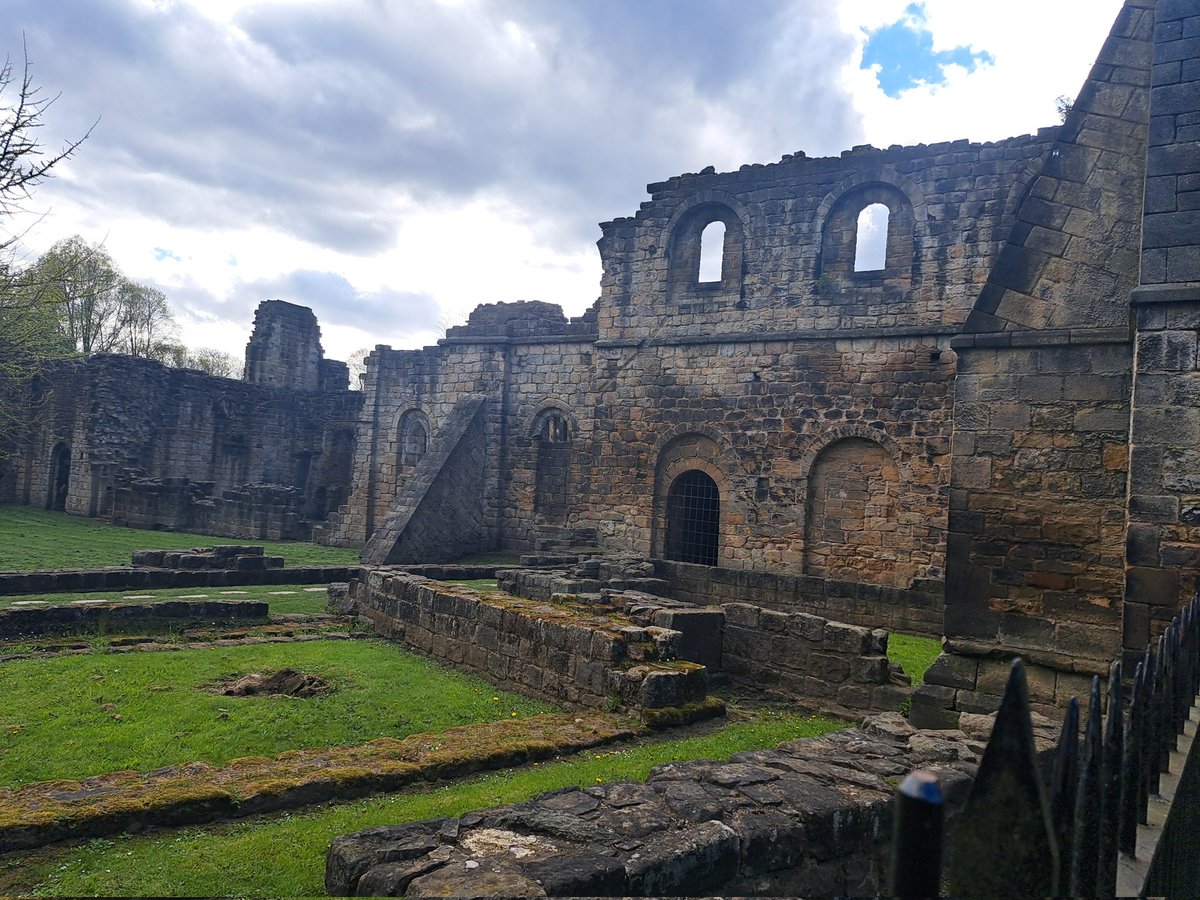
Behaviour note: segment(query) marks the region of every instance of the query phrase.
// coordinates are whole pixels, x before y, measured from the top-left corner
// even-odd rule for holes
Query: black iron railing
[[[1036,753],[1023,662],[1016,660],[969,798],[956,822],[951,858],[943,867],[942,827],[943,803],[936,781],[929,773],[913,773],[897,791],[891,894],[902,897],[965,896],[1116,896],[1119,860],[1152,854],[1141,889],[1143,895],[1200,897],[1200,753],[1190,753],[1180,772],[1171,774],[1174,800],[1153,850],[1138,846],[1138,825],[1148,825],[1148,810],[1161,792],[1170,757],[1189,719],[1200,685],[1200,596],[1185,607],[1139,661],[1131,682],[1124,681],[1121,662],[1113,664],[1104,698],[1100,676],[1093,677],[1084,736],[1080,744],[1078,702],[1073,698],[1067,707],[1050,777],[1045,782]]]

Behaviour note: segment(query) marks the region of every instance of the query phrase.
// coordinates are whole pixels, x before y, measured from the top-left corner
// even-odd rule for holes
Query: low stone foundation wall
[[[177,599],[149,603],[93,602],[32,607],[11,607],[0,610],[0,640],[11,640],[48,635],[83,634],[115,634],[144,630],[162,630],[197,624],[251,624],[268,622],[268,602],[241,600],[189,600]]]
[[[727,762],[701,761],[664,764],[654,769],[644,784],[627,782],[553,792],[526,803],[490,809],[461,817],[374,828],[334,839],[326,858],[326,890],[334,896],[646,896],[723,895],[864,896],[885,890],[895,784],[914,768],[930,769],[938,776],[952,813],[963,804],[983,745],[961,732],[917,732],[897,714],[869,719],[864,728],[781,744],[777,749],[738,753]]]
[[[1105,680],[1108,675],[1108,663],[1044,652],[1011,650],[959,641],[946,641],[943,651],[925,673],[924,682],[913,694],[911,716],[914,724],[924,728],[954,728],[963,714],[986,714],[996,712],[1003,696],[1013,656],[1020,655],[1025,660],[1030,706],[1033,711],[1054,719],[1061,719],[1063,709],[1072,698],[1086,698],[1090,690],[1092,677],[1098,675]]]
[[[804,613],[784,613],[745,604],[727,604],[722,607],[725,616],[721,662],[723,671],[768,691],[774,689],[791,696],[815,699],[827,710],[897,710],[911,694],[911,680],[889,664],[887,656],[888,632],[841,623]]]
[[[785,612],[806,612],[837,621],[872,628],[883,628],[938,637],[942,635],[944,587],[941,582],[918,582],[907,589],[829,580],[815,577],[746,571],[655,560],[655,575],[667,582],[670,597],[699,604],[748,603]]]
[[[437,582],[396,569],[376,569],[349,585],[349,598],[357,612],[371,620],[378,632],[432,657],[477,673],[498,686],[571,707],[607,708],[618,705],[642,709],[683,709],[703,706],[707,693],[707,670],[701,665],[677,661],[679,633],[670,629],[638,626],[623,616],[598,612],[578,604],[541,602]]]
[[[319,584],[348,581],[359,573],[359,566],[316,566],[250,570],[184,570],[119,567],[83,570],[0,573],[0,596],[77,592],[81,593],[176,588],[228,587],[242,585]]]

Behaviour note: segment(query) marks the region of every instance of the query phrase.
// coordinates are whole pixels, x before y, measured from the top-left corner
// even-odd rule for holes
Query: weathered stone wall
[[[676,662],[679,633],[668,629],[635,627],[616,618],[569,606],[515,598],[504,594],[483,595],[469,588],[443,584],[397,570],[373,569],[351,583],[349,593],[359,613],[370,619],[379,633],[432,657],[476,673],[495,685],[571,707],[608,708],[615,701],[637,709],[680,708],[701,703],[706,697],[708,680],[704,666]]]
[[[143,629],[162,630],[194,624],[249,624],[266,622],[268,618],[268,603],[260,601],[236,600],[194,600],[176,599],[143,604],[99,601],[91,601],[66,605],[11,607],[0,609],[0,640],[17,640],[28,637],[69,634],[119,634]]]
[[[325,566],[264,568],[230,569],[162,569],[115,567],[101,569],[0,573],[0,596],[45,594],[75,592],[93,592],[164,589],[171,588],[231,587],[241,585],[300,584],[325,584],[348,581],[359,574],[358,566]]]
[[[468,397],[461,401],[444,424],[435,443],[415,466],[412,474],[401,488],[391,511],[363,550],[363,562],[375,565],[449,561],[477,552],[481,546],[483,519],[484,472],[487,455],[485,436],[487,408],[483,397]]]
[[[1164,628],[1184,600],[1193,596],[1200,585],[1200,405],[1197,344],[1200,339],[1200,9],[1190,2],[1160,2],[1156,12],[1154,57],[1141,256],[1141,285],[1132,293],[1137,330],[1136,363],[1133,403],[1124,632],[1124,648],[1133,655]]]
[[[840,622],[940,637],[943,625],[943,583],[935,579],[915,581],[907,589],[836,580],[813,576],[777,574],[771,571],[753,571],[710,567],[656,560],[655,573],[667,582],[669,596],[701,605],[730,602],[749,603],[782,612],[809,612]]]
[[[744,604],[725,604],[721,670],[769,691],[774,688],[787,695],[814,700],[828,709],[839,707],[852,710],[896,710],[912,691],[901,684],[893,684],[887,654],[888,632],[830,621],[807,613],[782,613]]]
[[[483,810],[457,818],[375,828],[335,838],[327,854],[325,887],[334,896],[870,896],[886,890],[895,783],[916,768],[932,770],[942,786],[951,822],[965,800],[983,746],[962,732],[916,733],[899,716],[881,716],[858,729],[784,743],[776,749],[737,753],[728,761],[671,762],[655,768],[644,783],[624,782],[550,792],[526,803]]]
[[[100,355],[87,360],[56,365],[29,387],[28,407],[37,412],[17,441],[0,488],[0,499],[88,516],[113,516],[128,524],[143,527],[187,528],[225,535],[258,538],[307,537],[308,522],[320,520],[344,501],[349,489],[353,437],[362,395],[345,390],[309,391],[224,379],[133,357]],[[67,478],[57,477],[65,459]]]
[[[278,300],[268,300],[259,304],[255,313],[253,330],[246,349],[243,379],[248,383],[311,392],[322,388],[323,375],[327,378],[336,377],[337,369],[322,369],[323,357],[318,323],[311,309]],[[346,388],[346,381],[328,387],[341,390]]]

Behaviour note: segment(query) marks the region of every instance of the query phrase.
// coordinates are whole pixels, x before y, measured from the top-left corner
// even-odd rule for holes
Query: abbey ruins
[[[1005,657],[1026,656],[1034,705],[1058,705],[1124,648],[1137,652],[1197,587],[1200,546],[1200,15],[1188,0],[1128,0],[1064,124],[1000,142],[854,148],[833,159],[796,154],[722,174],[709,169],[654,184],[636,215],[601,224],[602,294],[586,315],[569,321],[556,306],[534,302],[483,305],[435,346],[412,352],[376,347],[360,391],[348,391],[345,365],[324,359],[312,312],[277,300],[260,305],[240,382],[114,355],[61,365],[29,388],[38,419],[17,441],[0,478],[0,499],[130,524],[253,538],[305,538],[361,548],[368,566],[442,561],[481,551],[570,554],[588,550],[647,559],[669,595],[703,604],[745,600],[785,613],[808,612],[856,625],[897,627],[946,636],[945,651],[914,700],[913,718],[933,725],[995,706]],[[870,206],[887,210],[886,254],[880,267],[857,261],[859,215]],[[719,272],[700,280],[701,246],[720,232]]]

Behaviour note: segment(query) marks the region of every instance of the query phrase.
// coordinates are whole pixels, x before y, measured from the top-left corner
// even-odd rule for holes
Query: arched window
[[[707,224],[701,234],[700,243],[700,255],[697,281],[701,283],[720,282],[723,277],[723,258],[726,227],[723,221],[714,221]]]
[[[427,451],[429,435],[428,426],[422,413],[416,410],[410,410],[401,417],[398,429],[397,441],[398,445],[398,464],[402,467],[415,467]]]
[[[886,266],[887,242],[890,212],[887,206],[881,203],[871,203],[858,214],[855,244],[854,271],[858,272],[883,270]]]
[[[822,243],[819,276],[840,280],[846,285],[858,283],[885,283],[906,289],[911,286],[916,264],[915,214],[912,203],[902,189],[890,184],[871,182],[849,190],[834,201],[822,225]]]
[[[739,215],[730,207],[720,202],[705,202],[690,209],[672,226],[669,248],[669,288],[671,296],[677,299],[696,299],[715,295],[740,294],[741,288],[745,230]]]
[[[563,444],[569,442],[569,425],[567,419],[562,413],[555,411],[550,411],[541,416],[536,427],[536,438],[543,444]]]
[[[713,566],[717,565],[719,544],[720,498],[716,482],[705,472],[694,469],[682,473],[671,484],[667,496],[665,558],[682,562]]]

